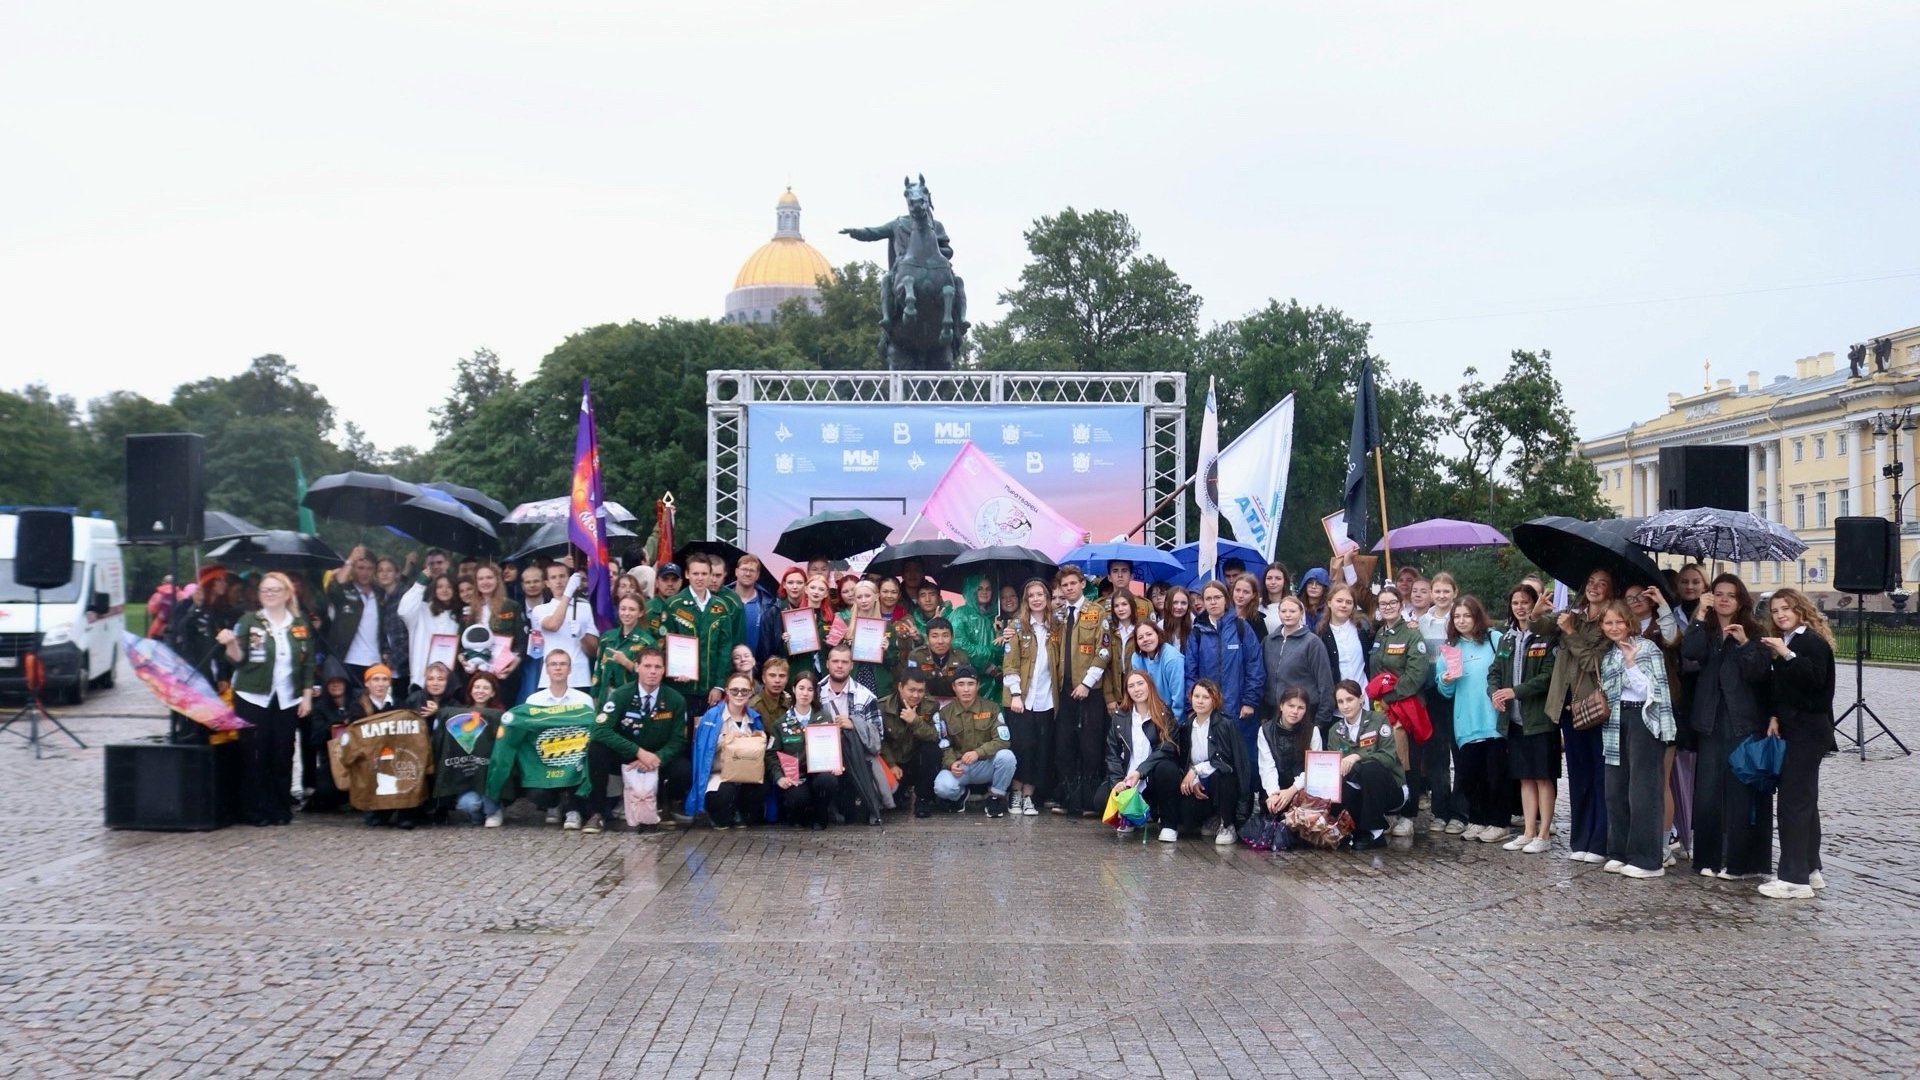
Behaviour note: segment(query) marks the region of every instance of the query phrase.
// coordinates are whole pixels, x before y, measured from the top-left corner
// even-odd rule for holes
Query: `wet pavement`
[[[1051,817],[990,821],[977,814],[808,833],[777,829],[586,836],[548,827],[523,803],[502,829],[367,830],[351,815],[303,818],[290,828],[189,834],[114,832],[101,828],[101,744],[164,730],[152,698],[127,682],[63,717],[91,747],[53,746],[43,762],[0,735],[0,1076],[259,1077],[1330,1077],[1914,1077],[1920,1065],[1920,765],[1878,742],[1864,764],[1844,753],[1822,769],[1827,890],[1811,902],[1765,901],[1752,885],[1682,874],[1636,883],[1553,854],[1531,857],[1423,832],[1385,852],[1264,854],[1197,841],[1141,843],[1089,822]],[[1920,672],[1870,669],[1868,698],[1911,745],[1920,737]]]

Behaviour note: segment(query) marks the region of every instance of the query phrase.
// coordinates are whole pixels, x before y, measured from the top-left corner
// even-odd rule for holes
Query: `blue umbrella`
[[[1729,765],[1738,780],[1763,795],[1771,794],[1777,786],[1784,761],[1785,740],[1778,736],[1755,735],[1742,740],[1729,754]]]
[[[1263,576],[1268,564],[1267,558],[1258,551],[1247,545],[1221,538],[1218,542],[1217,560],[1220,564],[1229,559],[1239,559],[1245,566],[1246,570],[1257,578]],[[1198,577],[1199,545],[1195,542],[1173,548],[1169,554],[1181,563],[1185,576],[1172,579],[1172,584],[1179,584],[1189,588],[1196,588],[1205,583]]]
[[[1145,545],[1121,542],[1083,544],[1061,556],[1060,565],[1074,565],[1090,577],[1106,575],[1108,563],[1115,560],[1127,561],[1132,565],[1134,579],[1146,585],[1179,580],[1191,574],[1191,570],[1165,551]]]

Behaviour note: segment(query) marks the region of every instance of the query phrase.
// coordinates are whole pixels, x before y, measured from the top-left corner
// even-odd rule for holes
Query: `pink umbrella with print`
[[[207,681],[204,675],[195,669],[164,643],[122,632],[123,647],[134,673],[171,709],[214,731],[232,731],[252,726],[238,717]]]

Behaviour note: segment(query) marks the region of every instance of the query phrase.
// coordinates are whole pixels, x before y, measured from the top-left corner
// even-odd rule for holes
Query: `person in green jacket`
[[[661,612],[659,632],[663,640],[667,634],[690,636],[698,642],[698,676],[690,680],[676,680],[671,684],[689,703],[703,710],[721,700],[724,682],[732,669],[732,649],[747,640],[739,601],[717,590],[713,566],[722,562],[717,556],[696,553],[688,559],[689,587],[669,599]]]
[[[1420,697],[1431,681],[1433,659],[1420,628],[1402,618],[1403,601],[1396,586],[1386,585],[1377,596],[1373,643],[1366,662],[1369,680],[1386,670],[1396,676],[1395,688],[1375,703],[1382,708],[1397,701]],[[1411,762],[1409,737],[1404,728],[1394,725],[1395,750],[1404,772]],[[1412,834],[1414,815],[1410,813],[1395,818],[1391,826],[1392,835],[1404,836]]]
[[[934,783],[942,763],[939,735],[934,722],[935,707],[927,699],[927,679],[923,671],[909,670],[896,682],[895,691],[880,702],[884,728],[882,754],[887,764],[901,772],[899,791],[913,790],[914,796],[914,817],[929,818],[934,804]]]
[[[1523,582],[1514,586],[1509,595],[1511,622],[1507,633],[1503,636],[1487,679],[1493,705],[1505,717],[1509,773],[1520,784],[1524,822],[1521,835],[1505,843],[1504,848],[1534,855],[1549,851],[1549,837],[1560,770],[1560,751],[1557,718],[1549,714],[1547,702],[1557,660],[1556,636],[1544,632],[1533,616],[1540,595],[1533,585]]]
[[[967,784],[990,782],[986,811],[989,818],[1006,816],[1007,794],[1017,764],[1009,745],[1010,733],[998,703],[978,696],[979,679],[972,668],[960,668],[953,676],[955,699],[935,715],[935,726],[939,736],[944,768],[935,776],[934,793],[938,799],[963,806]]]
[[[617,605],[617,622],[600,637],[600,647],[595,659],[595,672],[592,694],[597,704],[605,705],[617,691],[633,684],[636,677],[639,656],[647,649],[657,645],[658,640],[646,623],[643,602],[636,593],[620,599]]]
[[[1357,827],[1346,843],[1360,851],[1385,846],[1387,816],[1403,806],[1407,798],[1405,774],[1394,745],[1392,725],[1383,717],[1366,712],[1362,688],[1352,680],[1340,680],[1334,688],[1335,720],[1328,733],[1328,748],[1341,754],[1342,794],[1341,807],[1351,814]]]
[[[650,645],[638,653],[635,682],[615,690],[600,707],[588,734],[587,771],[588,789],[584,799],[587,822],[584,832],[597,830],[613,820],[608,784],[628,762],[643,770],[660,772],[659,806],[670,806],[670,791],[683,795],[691,774],[687,754],[690,723],[687,702],[673,687],[664,684],[665,653]]]
[[[220,629],[215,639],[235,668],[232,685],[236,713],[251,725],[240,733],[244,804],[247,820],[258,827],[291,823],[292,766],[296,726],[311,710],[314,679],[314,643],[306,622],[301,616],[291,581],[277,570],[263,576],[257,590],[261,609],[244,614],[232,630]]]
[[[991,579],[986,574],[975,574],[966,578],[961,587],[962,603],[954,608],[948,617],[953,633],[952,647],[970,659],[980,679],[980,696],[1001,701],[1000,663],[1005,650],[997,644],[994,619],[997,608],[997,592]]]

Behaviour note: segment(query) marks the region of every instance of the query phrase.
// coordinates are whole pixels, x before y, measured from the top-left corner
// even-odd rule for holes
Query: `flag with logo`
[[[1084,541],[1084,530],[1047,505],[997,465],[971,441],[967,441],[930,493],[921,513],[944,536],[973,547],[1016,545],[1030,547],[1057,559]]]
[[[1370,355],[1363,357],[1359,373],[1350,441],[1348,466],[1345,484],[1344,511],[1348,537],[1363,549],[1368,547],[1369,516],[1365,495],[1366,458],[1381,444],[1372,360]]]
[[[591,403],[589,383],[583,380],[572,480],[568,533],[569,543],[583,553],[587,594],[599,625],[603,629],[613,624],[615,617],[602,497],[600,464],[597,445],[597,430]]]
[[[1214,379],[1210,376],[1200,439],[1195,497],[1200,514],[1196,573],[1202,582],[1215,579],[1218,556],[1219,526],[1219,482],[1218,421]]]
[[[1270,560],[1274,554],[1288,484],[1294,425],[1294,398],[1291,393],[1248,428],[1218,455],[1216,500],[1237,538]]]

